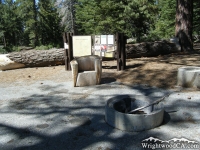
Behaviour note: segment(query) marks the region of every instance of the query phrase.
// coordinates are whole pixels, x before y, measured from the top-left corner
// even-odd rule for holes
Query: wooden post
[[[72,61],[73,57],[73,52],[72,39],[73,33],[67,33],[68,43],[68,58],[69,62],[68,63],[68,70],[71,70],[70,62]]]
[[[63,36],[64,45],[66,42],[68,45],[68,50],[66,47],[64,50],[65,66],[65,70],[68,71],[66,70],[71,70],[70,61],[72,61],[73,57],[73,52],[72,39],[72,35],[74,34],[70,33],[64,33]]]
[[[116,33],[116,38],[117,52],[117,71],[121,70],[120,59],[121,52],[120,51],[120,34],[118,33]]]
[[[126,43],[126,39],[123,33],[121,35],[121,40],[120,41],[121,45],[120,43],[121,49],[121,70],[125,70],[126,68],[126,49],[125,51],[126,47],[125,49]]]
[[[68,49],[66,49],[65,44],[69,43],[68,42],[67,35],[67,33],[63,33],[64,49],[64,53],[65,65],[65,69],[66,71],[69,70],[68,67],[67,63],[68,65]]]
[[[116,35],[117,51],[117,71],[124,70],[126,69],[126,50],[125,52],[126,39],[123,33],[117,33]]]
[[[70,45],[71,49],[69,50],[71,50],[70,55],[70,61],[74,59],[73,54],[73,43],[72,38],[74,34],[75,33],[70,33],[71,38],[70,39]]]

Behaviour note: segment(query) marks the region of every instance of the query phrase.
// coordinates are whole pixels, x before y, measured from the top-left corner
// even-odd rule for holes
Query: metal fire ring
[[[120,95],[110,98],[107,102],[105,108],[105,121],[111,126],[118,129],[122,130],[131,131],[131,132],[135,131],[139,131],[148,130],[156,127],[162,124],[164,115],[164,110],[162,106],[162,103],[155,104],[145,108],[140,111],[133,114],[128,114],[129,111],[149,104],[156,100],[157,99],[156,97],[150,98],[146,96],[138,95]]]

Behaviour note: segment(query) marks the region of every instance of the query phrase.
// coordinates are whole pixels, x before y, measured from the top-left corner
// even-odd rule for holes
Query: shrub
[[[34,49],[39,50],[48,50],[49,49],[48,46],[42,45],[40,46],[38,46]]]

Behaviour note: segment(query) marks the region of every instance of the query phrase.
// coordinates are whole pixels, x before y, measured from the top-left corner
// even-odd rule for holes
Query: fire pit
[[[156,127],[160,125],[163,121],[164,114],[164,110],[161,102],[157,104],[154,104],[151,103],[156,100],[158,98],[152,98],[151,96],[151,99],[145,96],[139,95],[122,95],[120,96],[116,96],[112,98],[109,99],[106,104],[105,111],[105,121],[110,125],[121,130],[132,131],[141,131],[151,129]],[[143,106],[148,106],[144,108],[139,110],[133,111],[134,110]],[[149,106],[149,104],[152,104],[152,105]],[[131,113],[132,110],[133,112]]]

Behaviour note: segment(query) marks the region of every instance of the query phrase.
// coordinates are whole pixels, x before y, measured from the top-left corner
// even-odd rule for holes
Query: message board
[[[115,42],[114,35],[95,35],[94,50],[97,51],[114,51],[115,49],[115,45],[114,40]]]
[[[72,37],[73,47],[73,55],[74,57],[78,57],[87,55],[91,55],[92,53],[92,37],[90,36],[74,36]]]
[[[95,35],[94,38],[93,53],[96,55],[98,55],[102,57],[114,57],[115,51],[115,36],[113,35]]]

